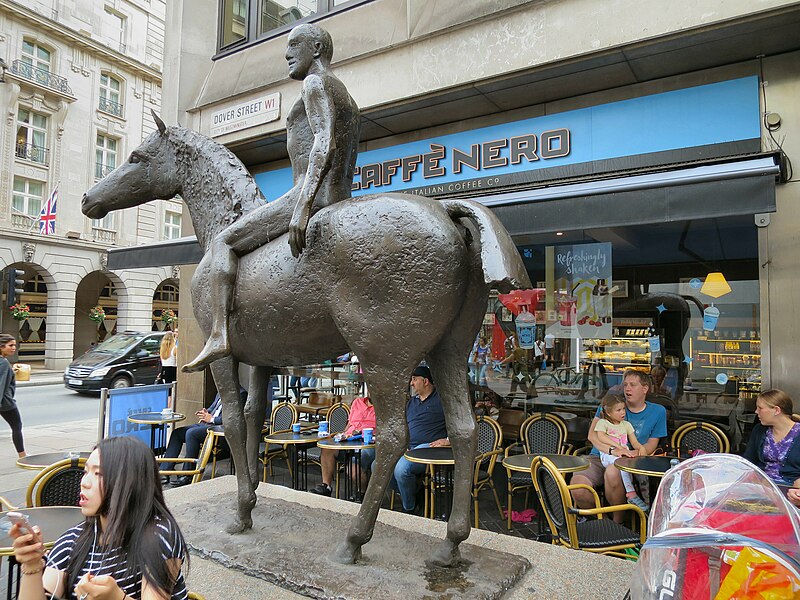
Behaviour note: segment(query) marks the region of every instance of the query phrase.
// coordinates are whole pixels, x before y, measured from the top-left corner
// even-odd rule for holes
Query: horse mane
[[[179,126],[169,126],[166,131],[170,142],[175,148],[176,162],[184,177],[181,193],[189,208],[198,241],[204,250],[216,235],[243,215],[264,204],[266,200],[248,170],[234,154],[224,146],[207,137],[196,132]]]

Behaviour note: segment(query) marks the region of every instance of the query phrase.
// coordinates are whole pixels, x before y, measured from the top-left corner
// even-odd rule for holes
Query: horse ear
[[[154,120],[157,126],[159,131],[162,135],[164,134],[166,130],[166,126],[164,123],[155,112],[151,109],[151,113]]]

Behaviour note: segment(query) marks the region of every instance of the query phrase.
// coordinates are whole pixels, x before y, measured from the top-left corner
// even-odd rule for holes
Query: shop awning
[[[772,212],[776,210],[775,185],[780,169],[774,157],[762,157],[752,159],[595,181],[555,186],[474,198],[492,209],[513,236],[642,224],[681,221]]]
[[[776,210],[775,185],[780,169],[774,157],[759,158],[602,180],[541,188],[473,198],[491,208],[513,236],[653,223],[681,221],[772,212]],[[197,264],[202,257],[202,251],[194,236],[128,248],[109,249],[108,268],[113,270],[191,264]]]

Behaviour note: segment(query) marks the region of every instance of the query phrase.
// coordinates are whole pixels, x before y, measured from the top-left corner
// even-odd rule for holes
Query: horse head
[[[180,192],[180,182],[176,176],[177,170],[176,153],[170,148],[169,139],[172,128],[167,128],[163,121],[153,112],[153,116],[158,129],[145,139],[141,145],[131,153],[127,161],[101,180],[85,193],[82,202],[82,212],[87,216],[94,219],[100,219],[110,212],[139,205],[157,199],[171,198]]]

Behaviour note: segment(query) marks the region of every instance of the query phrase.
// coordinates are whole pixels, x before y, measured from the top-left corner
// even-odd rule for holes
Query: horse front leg
[[[354,564],[361,556],[361,547],[372,538],[374,526],[386,489],[393,474],[394,466],[407,448],[408,435],[405,417],[406,393],[409,369],[393,376],[387,374],[389,369],[376,370],[365,368],[365,377],[376,412],[376,456],[372,466],[372,475],[358,514],[353,518],[345,541],[340,544],[332,557],[335,562],[346,564]]]
[[[448,522],[446,538],[434,553],[431,562],[439,566],[456,566],[460,561],[459,544],[469,536],[471,527],[470,522],[471,492],[476,444],[476,422],[469,399],[467,381],[465,375],[466,355],[451,344],[449,348],[446,340],[429,357],[429,364],[443,403],[449,439],[452,447],[455,466],[453,480],[452,508]]]
[[[233,524],[226,528],[227,533],[239,533],[252,527],[251,513],[256,501],[256,496],[251,479],[246,450],[246,425],[243,406],[239,392],[238,362],[231,357],[225,357],[214,362],[211,367],[213,377],[222,399],[225,434],[236,470],[237,486],[237,516]]]
[[[244,408],[247,435],[246,442],[246,451],[252,488],[256,489],[259,483],[260,463],[258,459],[259,449],[266,415],[269,381],[273,372],[271,368],[259,366],[251,367],[248,398]]]

